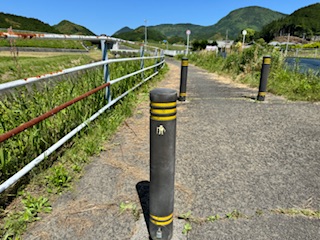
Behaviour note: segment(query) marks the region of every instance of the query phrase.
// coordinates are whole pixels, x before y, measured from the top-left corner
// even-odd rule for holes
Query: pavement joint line
[[[223,215],[215,214],[205,217],[199,217],[192,215],[191,211],[181,214],[174,214],[173,218],[177,220],[183,220],[187,222],[198,223],[200,224],[206,222],[215,222],[208,219],[214,216],[218,218],[214,221],[245,219],[252,219],[256,217],[282,215],[294,217],[304,217],[312,219],[320,219],[320,210],[316,210],[301,208],[276,208],[274,209],[265,210],[257,209],[253,215],[247,215],[237,210],[234,210]],[[119,214],[123,214],[127,213],[136,219],[136,217],[132,213],[131,208],[127,208]],[[137,219],[143,218],[142,209],[138,208],[135,210],[140,213],[140,217]]]
[[[179,215],[178,216],[174,216],[175,218],[185,220],[185,221],[194,223],[199,224],[206,222],[210,222],[226,220],[248,219],[252,219],[256,217],[281,215],[293,217],[303,217],[311,219],[320,219],[320,210],[316,211],[311,209],[295,208],[281,209],[283,208],[277,208],[275,209],[268,210],[262,211],[264,210],[257,209],[253,215],[248,215],[244,214],[237,210],[232,210],[234,211],[224,214],[226,215],[220,216],[219,214],[215,214],[205,217],[197,217],[192,215],[192,212],[189,211],[188,213]],[[213,218],[211,217],[215,217],[215,220],[209,220]]]

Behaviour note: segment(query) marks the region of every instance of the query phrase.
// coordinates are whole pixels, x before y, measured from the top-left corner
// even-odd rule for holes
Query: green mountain
[[[191,31],[193,35],[201,35],[203,32],[205,27],[199,25],[195,25],[190,23],[185,23],[187,24],[163,24],[155,26],[152,26],[147,29],[150,29],[155,30],[161,32],[161,33],[169,38],[174,37],[176,36],[185,38],[186,34],[186,30],[190,30]]]
[[[95,35],[93,32],[88,29],[84,27],[71,22],[66,20],[64,20],[59,23],[59,24],[52,26],[60,32],[64,34],[84,35],[88,35],[91,36]]]
[[[228,31],[228,37],[232,39],[236,38],[242,31],[244,29],[248,28],[252,29],[256,31],[260,31],[265,25],[277,19],[282,18],[287,15],[277,12],[273,11],[269,9],[255,6],[250,7],[242,8],[230,12],[227,16],[223,18],[215,24],[211,26],[205,28],[205,31],[208,32],[205,36],[211,38],[215,34],[220,34],[225,36]]]
[[[14,29],[22,30],[26,30],[40,32],[56,33],[60,33],[58,30],[48,24],[45,23],[37,19],[24,17],[11,14],[7,14],[2,12],[0,12],[0,28],[7,28],[11,27]]]
[[[65,34],[88,35],[95,35],[93,32],[86,28],[66,20],[61,21],[58,25],[51,26],[37,19],[14,15],[0,12],[0,28],[7,28],[11,27],[16,30],[22,30],[40,32],[54,33]]]
[[[315,4],[311,5],[299,9],[290,15],[286,17],[272,22],[264,27],[261,32],[261,36],[266,40],[269,41],[278,36],[286,35],[290,34],[295,36],[310,39],[314,36],[320,35],[320,2]]]
[[[135,29],[132,29],[126,26],[127,27],[124,27],[113,34],[113,35],[117,35],[123,33],[130,32],[134,30]]]
[[[166,39],[170,40],[183,41],[186,37],[186,31],[187,29],[191,30],[191,35],[192,39],[218,39],[225,38],[227,33],[229,39],[234,39],[240,34],[242,30],[246,28],[250,28],[256,31],[260,31],[263,27],[265,25],[277,19],[278,19],[283,17],[287,15],[277,12],[273,11],[269,9],[255,6],[251,7],[241,8],[231,12],[215,24],[208,26],[203,26],[191,24],[164,24],[153,26],[148,27],[148,31],[150,30],[157,31],[164,35]],[[135,33],[133,29],[131,32],[128,32],[124,35],[114,35],[119,37],[121,36],[126,39],[130,38],[135,39],[130,35]]]
[[[143,26],[141,26],[134,30],[113,35],[113,37],[124,39],[132,41],[144,41],[145,37],[145,27]],[[147,32],[148,41],[161,41],[167,38],[166,37],[165,35],[164,35],[159,31],[149,28],[148,27]]]

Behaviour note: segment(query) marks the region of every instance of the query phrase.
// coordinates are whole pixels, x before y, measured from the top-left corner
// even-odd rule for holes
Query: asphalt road
[[[176,168],[174,239],[320,239],[320,218],[292,215],[293,209],[315,211],[320,209],[320,121],[320,105],[316,103],[290,102],[282,98],[267,94],[265,102],[257,102],[252,99],[257,96],[257,90],[217,81],[215,76],[190,64],[188,73],[187,102],[178,103],[177,129]],[[149,102],[142,102],[132,117],[126,121],[112,140],[106,144],[106,150],[96,157],[86,169],[83,177],[77,184],[73,190],[61,196],[54,206],[53,213],[30,227],[23,239],[129,239],[133,240],[148,239],[145,223],[141,209],[148,201],[138,196],[139,189],[147,191],[149,175]],[[168,59],[172,73],[158,86],[179,89],[180,62]],[[186,213],[191,210],[191,223],[192,229],[186,236],[181,233],[187,221],[176,218],[180,214]],[[204,220],[218,213],[221,219],[210,223]],[[122,202],[126,210],[118,208]],[[286,214],[278,214],[280,208]]]

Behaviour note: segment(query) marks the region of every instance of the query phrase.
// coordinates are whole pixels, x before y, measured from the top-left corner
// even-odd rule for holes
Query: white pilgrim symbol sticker
[[[161,126],[157,127],[156,131],[158,135],[165,135],[163,134],[167,131],[166,130],[163,125],[159,125]]]

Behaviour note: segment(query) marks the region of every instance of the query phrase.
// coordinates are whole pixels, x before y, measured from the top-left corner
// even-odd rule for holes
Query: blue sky
[[[216,23],[230,12],[236,9],[249,6],[259,6],[283,13],[290,14],[301,7],[320,2],[313,0],[230,0],[213,1],[197,0],[193,1],[187,0],[183,1],[171,0],[160,0],[156,1],[146,0],[138,1],[140,0],[94,0],[90,1],[68,0],[53,0],[49,1],[41,0],[0,0],[0,12],[8,13],[28,17],[36,18],[51,25],[57,24],[64,19],[86,27],[98,35],[103,33],[110,35],[123,27],[127,26],[131,28],[135,28],[145,24],[144,20],[147,19],[147,24],[152,26],[165,23],[191,23],[205,26],[212,25]]]

